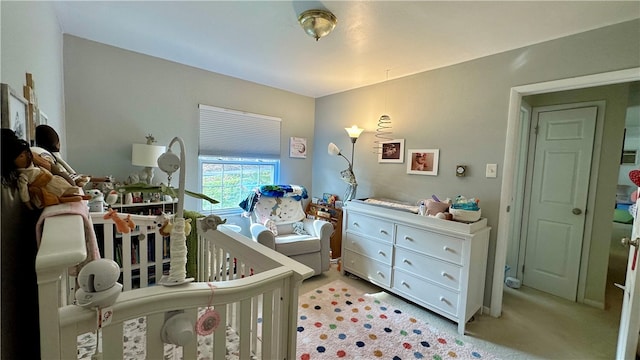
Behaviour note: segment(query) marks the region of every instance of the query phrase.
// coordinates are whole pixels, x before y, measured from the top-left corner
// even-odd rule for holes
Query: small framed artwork
[[[439,154],[439,149],[409,149],[407,152],[408,159],[407,164],[407,174],[426,175],[430,175],[437,176],[438,172]]]
[[[404,139],[394,139],[380,142],[380,151],[378,155],[378,163],[404,163]]]
[[[29,137],[27,117],[28,113],[28,104],[27,100],[16,92],[6,84],[0,84],[1,120],[1,124],[2,128],[8,128],[14,131],[19,138],[29,141]]]
[[[307,152],[307,139],[299,137],[290,137],[290,158],[306,158]]]
[[[38,121],[36,122],[36,126],[41,125],[47,125],[48,123],[48,117],[44,112],[40,111]]]

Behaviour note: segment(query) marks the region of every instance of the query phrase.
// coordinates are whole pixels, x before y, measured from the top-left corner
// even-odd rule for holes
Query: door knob
[[[621,244],[626,247],[630,245],[638,247],[638,246],[640,242],[640,238],[635,238],[637,239],[632,240],[626,237],[625,237],[621,239]]]
[[[581,209],[577,208],[574,208],[572,211],[572,213],[576,215],[580,215],[582,213]]]

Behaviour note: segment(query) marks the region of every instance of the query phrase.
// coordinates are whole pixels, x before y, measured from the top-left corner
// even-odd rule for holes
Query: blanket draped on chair
[[[298,201],[308,198],[307,190],[304,186],[296,185],[263,185],[256,188],[249,194],[247,198],[238,205],[247,212],[252,212],[256,203],[261,196],[272,197],[291,197]]]

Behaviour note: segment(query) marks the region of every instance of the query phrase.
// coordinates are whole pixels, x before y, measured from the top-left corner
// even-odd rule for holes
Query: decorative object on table
[[[132,165],[145,167],[144,171],[140,175],[140,180],[148,184],[152,184],[154,173],[154,168],[158,166],[157,161],[160,155],[162,155],[165,151],[165,146],[152,145],[157,142],[151,133],[146,136],[146,144],[132,144]]]
[[[321,37],[328,35],[335,27],[337,23],[337,19],[334,14],[327,10],[315,9],[303,11],[298,17],[298,21],[301,26],[308,35],[314,38],[318,41]]]
[[[454,200],[450,206],[449,211],[453,216],[453,220],[457,221],[466,222],[474,222],[479,220],[481,216],[481,210],[479,206],[480,200],[474,198],[468,199],[462,195],[458,195]]]
[[[104,198],[104,194],[100,190],[96,189],[89,189],[84,192],[92,198],[88,202],[89,211],[92,212],[102,213],[108,204]]]
[[[327,193],[323,193],[323,203],[332,206],[334,206],[336,201],[338,198],[338,196],[333,194]]]
[[[438,172],[439,154],[439,149],[408,149],[407,174],[426,175],[432,175],[437,176]]]
[[[22,139],[28,142],[30,141],[27,124],[28,102],[25,98],[15,91],[9,86],[9,85],[2,83],[4,84],[0,84],[1,114],[1,124],[2,128],[7,128],[13,130],[18,138]]]
[[[341,151],[333,142],[328,145],[328,153],[331,155],[338,155],[343,157],[348,162],[348,168],[340,172],[341,177],[348,185],[344,198],[345,202],[356,198],[357,183],[355,175],[353,171],[353,163],[355,144],[358,138],[364,129],[360,128],[354,125],[350,128],[345,128],[351,140],[352,146],[351,160],[344,156]]]
[[[298,137],[290,137],[290,152],[289,156],[292,158],[306,158],[307,154],[307,139]]]
[[[378,163],[404,163],[404,139],[396,139],[394,140],[380,141],[381,150],[378,154]]]

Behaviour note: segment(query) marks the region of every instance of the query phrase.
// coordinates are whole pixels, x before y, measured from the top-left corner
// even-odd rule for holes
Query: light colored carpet
[[[512,289],[505,287],[502,317],[494,318],[486,314],[476,314],[475,318],[467,324],[465,335],[460,339],[503,359],[579,359],[583,360],[614,359],[616,346],[621,304],[621,294],[619,290],[608,289],[606,310],[602,310],[589,306],[572,302],[529,288]],[[331,270],[304,281],[300,290],[300,295],[339,279],[348,284],[354,284],[378,296],[380,300],[398,308],[412,313],[451,336],[457,336],[457,324],[449,320],[356,277],[341,275],[333,264]],[[626,260],[622,259],[610,264],[614,269]],[[616,273],[611,268],[609,272]]]
[[[343,280],[336,280],[328,284],[299,296],[297,359],[305,360],[342,358],[349,359],[432,359],[436,360],[449,359],[496,359],[493,355],[461,340],[461,336],[450,336],[410,313],[391,306],[378,299],[379,295],[367,293],[353,285],[347,285]]]

